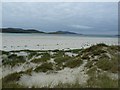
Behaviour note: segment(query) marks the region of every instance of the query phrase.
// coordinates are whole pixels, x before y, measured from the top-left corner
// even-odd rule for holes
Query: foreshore
[[[67,49],[77,49],[86,48],[96,44],[103,43],[104,43],[108,45],[118,45],[118,38],[110,37],[88,37],[76,36],[54,35],[50,35],[34,34],[24,34],[26,35],[22,34],[3,34],[2,41],[2,50],[7,51],[18,50],[22,50],[26,49],[31,50],[51,50],[60,49],[58,50]]]

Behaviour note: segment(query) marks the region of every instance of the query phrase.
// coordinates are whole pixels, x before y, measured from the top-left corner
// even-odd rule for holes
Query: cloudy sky
[[[118,30],[118,3],[112,2],[80,2],[75,3],[69,2],[70,3],[64,2],[65,3],[55,2],[50,2],[46,3],[42,2],[6,2],[2,3],[2,21],[3,27],[11,27],[18,28],[31,29],[35,29],[48,32],[61,30],[62,31],[70,31],[83,34],[109,34],[109,35],[113,34],[117,34]]]

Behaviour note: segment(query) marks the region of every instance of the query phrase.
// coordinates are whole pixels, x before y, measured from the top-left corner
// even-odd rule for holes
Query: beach
[[[61,35],[39,34],[18,34],[14,33],[10,34],[11,33],[5,33],[7,34],[2,34],[2,50],[8,51],[15,50],[22,50],[26,49],[33,50],[47,50],[64,49],[79,49],[88,47],[92,45],[100,43],[104,43],[108,45],[118,45],[118,38],[114,37],[91,37],[87,36],[73,35]]]
[[[118,38],[114,37],[101,37],[95,36],[95,37],[75,35],[66,35],[44,34],[25,34],[5,33],[7,34],[2,34],[2,61],[1,59],[2,64],[0,67],[1,70],[2,68],[2,77],[0,77],[0,79],[2,78],[3,79],[2,83],[3,89],[4,87],[29,88],[45,88],[43,87],[53,88],[57,87],[72,88],[96,87],[117,87],[118,77],[118,71],[117,67],[118,63],[117,57],[119,52],[117,52],[118,50]],[[103,78],[109,80],[109,82],[106,86],[101,84],[106,81],[101,78]],[[98,77],[94,76],[98,74]],[[93,79],[91,78],[95,78],[95,80]],[[96,80],[98,81],[100,82],[96,82]]]

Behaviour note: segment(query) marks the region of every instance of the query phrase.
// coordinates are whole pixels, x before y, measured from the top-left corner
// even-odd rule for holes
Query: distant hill
[[[65,31],[57,31],[55,32],[51,32],[47,34],[77,34],[77,33]]]
[[[0,32],[5,33],[44,33],[44,32],[33,29],[26,29],[28,30],[17,28],[2,28],[0,31]]]
[[[37,33],[50,34],[77,34],[77,33],[65,31],[61,31],[51,32],[46,33],[48,32],[45,32],[33,29],[27,29],[27,30],[19,28],[2,28],[0,31],[2,33]]]

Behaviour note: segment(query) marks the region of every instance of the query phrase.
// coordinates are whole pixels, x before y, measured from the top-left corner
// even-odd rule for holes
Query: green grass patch
[[[106,59],[99,59],[101,60],[97,61],[96,66],[97,64],[97,67],[105,71],[109,71],[112,67],[113,64],[112,64],[110,60]]]
[[[96,50],[95,50],[92,52],[94,56],[104,54],[102,53],[107,53],[107,51],[99,49],[98,49]]]
[[[21,75],[22,74],[16,72],[11,74],[10,74],[4,77],[2,80],[3,84],[5,82],[18,81],[20,79]]]
[[[65,53],[64,51],[59,51],[55,52],[52,56],[52,58],[61,57],[62,57],[66,54]]]
[[[53,70],[53,64],[51,63],[43,63],[43,64],[37,67],[34,71],[39,72],[46,72],[50,70]]]
[[[93,75],[88,79],[87,83],[87,87],[92,88],[118,88],[118,80],[113,80],[106,75],[107,74],[99,74],[97,75]]]
[[[32,62],[34,63],[45,62],[48,60],[50,60],[51,57],[49,53],[41,53],[40,56],[41,54],[41,58],[36,58],[31,61]]]
[[[18,83],[13,81],[14,82],[5,83],[7,82],[2,83],[2,87],[3,89],[6,88],[28,88],[24,86],[19,84]]]
[[[9,55],[8,58],[9,59],[3,59],[2,62],[3,65],[8,65],[12,66],[12,67],[21,63],[27,62],[26,61],[26,60],[24,56],[18,56],[15,54],[11,54],[13,55]]]
[[[85,67],[90,68],[93,66],[94,61],[88,61],[86,65],[85,66]]]
[[[80,58],[87,60],[89,60],[90,59],[89,54],[85,54]]]
[[[76,58],[72,59],[68,61],[65,63],[65,67],[74,68],[79,66],[84,62],[80,59],[82,58]]]
[[[86,49],[82,50],[82,52],[91,52],[99,50],[104,47],[109,47],[105,44],[103,43],[99,43],[101,44],[94,45]]]
[[[90,68],[86,73],[89,75],[91,75],[96,74],[97,68],[98,67],[93,66],[95,67]]]
[[[30,59],[38,53],[36,52],[30,52],[30,54],[28,56],[28,61]]]
[[[55,57],[54,61],[59,64],[67,61],[71,59],[71,57],[67,55],[65,55],[63,56],[59,57],[61,56],[58,57]]]
[[[9,52],[5,51],[2,51],[2,55],[5,54],[5,55],[9,55]],[[1,51],[0,50],[0,52],[1,52]]]
[[[33,70],[33,68],[30,68],[25,71],[21,71],[20,73],[31,75],[31,73]]]
[[[76,81],[75,83],[60,83],[57,85],[53,87],[55,88],[83,88],[83,86],[79,84],[80,83]]]
[[[101,59],[105,59],[110,60],[109,56],[105,54],[103,54],[99,56],[99,61]]]
[[[66,52],[69,52],[78,54],[82,49],[73,49],[69,50],[64,51]]]

